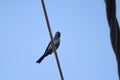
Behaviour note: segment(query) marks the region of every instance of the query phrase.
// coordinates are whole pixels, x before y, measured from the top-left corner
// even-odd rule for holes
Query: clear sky
[[[105,7],[104,0],[45,0],[45,2],[49,18],[52,31],[54,36],[56,31],[61,31],[61,41],[59,49],[57,50],[62,70],[65,80],[118,80],[117,67],[115,56],[111,46],[109,31],[109,29],[106,17],[106,12]],[[41,64],[37,64],[36,61],[44,52],[50,40],[44,15],[42,7],[40,0],[0,0],[0,80],[60,80],[58,69],[56,63],[55,57],[53,54],[47,57],[43,60]],[[120,24],[120,22],[120,8],[120,0],[117,0],[117,17]]]

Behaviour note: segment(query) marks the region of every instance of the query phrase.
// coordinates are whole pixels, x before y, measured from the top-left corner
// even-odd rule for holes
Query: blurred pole
[[[46,18],[46,22],[48,27],[49,34],[52,42],[52,45],[54,52],[57,64],[61,78],[61,80],[65,80],[64,79],[60,65],[58,57],[54,43],[54,40],[53,39],[51,30],[49,21],[47,13],[44,2],[44,0],[41,0],[44,12],[45,18]]]
[[[120,31],[119,26],[116,15],[116,0],[105,0],[106,8],[107,19],[109,26],[110,30],[110,34],[112,46],[113,49],[116,57],[118,69],[118,75],[120,80]]]

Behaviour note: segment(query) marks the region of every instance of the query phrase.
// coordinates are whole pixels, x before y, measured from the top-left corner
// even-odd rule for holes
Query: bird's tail
[[[44,54],[35,62],[37,63],[41,63],[41,61],[45,58],[45,54]]]

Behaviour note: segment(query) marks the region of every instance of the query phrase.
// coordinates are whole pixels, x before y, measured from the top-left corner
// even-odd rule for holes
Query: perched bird
[[[44,58],[50,54],[54,53],[53,52],[52,43],[51,40],[47,47],[44,54],[36,61],[36,63],[40,63]],[[57,33],[56,31],[54,38],[53,38],[56,50],[59,46],[60,44],[60,35],[61,35],[59,31]]]

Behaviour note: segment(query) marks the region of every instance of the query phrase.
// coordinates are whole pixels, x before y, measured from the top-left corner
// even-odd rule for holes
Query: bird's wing
[[[47,56],[47,55],[52,53],[51,41],[50,41],[44,53],[45,56]]]
[[[51,46],[51,41],[50,41],[45,51],[49,50],[50,46]]]

